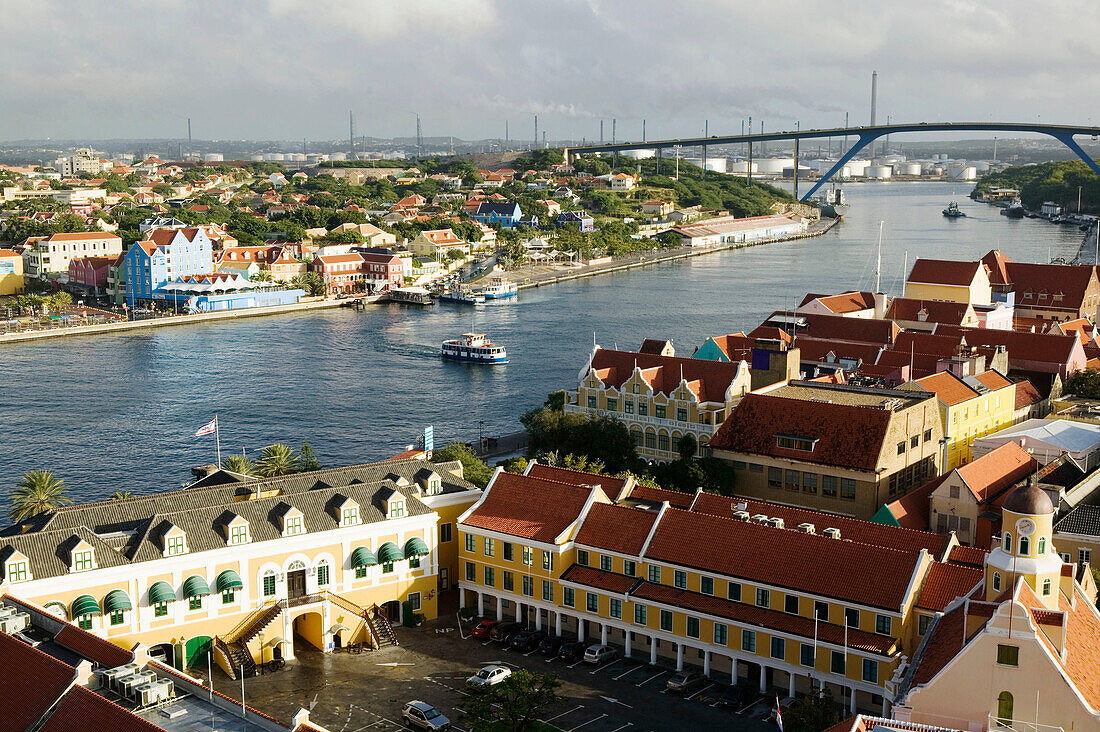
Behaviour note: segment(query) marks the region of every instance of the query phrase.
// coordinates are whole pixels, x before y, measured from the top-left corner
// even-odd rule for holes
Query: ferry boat
[[[966,213],[960,210],[957,201],[951,201],[947,208],[943,209],[942,213],[945,217],[952,218],[966,217]]]
[[[468,285],[464,285],[460,283],[453,283],[440,294],[440,300],[445,301],[466,304],[478,304],[486,302],[485,296],[479,292],[473,291]]]
[[[516,296],[518,292],[518,286],[514,283],[510,282],[505,276],[492,276],[488,285],[482,289],[481,294],[487,299],[502,299]]]
[[[387,297],[387,301],[413,305],[422,305],[429,306],[434,304],[431,293],[427,290],[421,287],[392,288]]]
[[[477,333],[464,333],[460,339],[447,340],[442,343],[442,358],[478,363],[495,364],[507,363],[506,349],[487,340],[485,334]]]
[[[1007,207],[1002,209],[1000,214],[1006,216],[1011,219],[1022,219],[1025,214],[1025,210],[1022,204],[1018,202],[1015,202]]]

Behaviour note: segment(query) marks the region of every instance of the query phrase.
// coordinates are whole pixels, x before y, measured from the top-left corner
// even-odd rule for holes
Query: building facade
[[[24,291],[23,257],[13,250],[0,248],[0,295],[15,295],[20,294]]]
[[[58,233],[37,241],[24,251],[24,275],[31,277],[45,278],[68,274],[70,261],[77,257],[116,256],[122,253],[122,239],[117,235],[101,232],[78,232],[76,233]]]
[[[148,301],[163,294],[163,287],[171,281],[194,275],[206,275],[215,272],[212,243],[204,230],[199,227],[178,229],[155,229],[147,231],[144,239],[135,243],[126,253],[124,260],[127,305],[132,308],[141,301]]]

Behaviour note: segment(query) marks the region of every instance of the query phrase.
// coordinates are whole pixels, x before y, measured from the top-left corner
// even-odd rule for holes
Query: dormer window
[[[181,533],[180,535],[167,537],[165,555],[172,556],[186,553],[186,545],[185,538]]]
[[[812,452],[816,444],[817,439],[784,434],[775,434],[776,446],[780,448]],[[687,410],[680,410],[686,412]]]
[[[4,578],[10,582],[21,582],[33,579],[30,574],[29,567],[29,562],[26,556],[19,552],[14,552],[5,563]]]
[[[289,536],[299,535],[305,533],[303,515],[299,509],[292,507],[288,507],[282,516],[282,536]]]
[[[228,534],[227,536],[229,545],[240,545],[249,543],[250,539],[248,522],[244,518],[237,516],[228,526]]]
[[[353,502],[349,501],[342,509],[341,514],[341,527],[357,525],[360,523],[359,512],[359,506]]]
[[[404,498],[395,496],[388,503],[387,514],[388,518],[400,518],[406,516],[406,503]]]
[[[82,542],[73,552],[71,568],[73,572],[79,572],[88,571],[96,568],[94,560],[94,551],[86,544]]]

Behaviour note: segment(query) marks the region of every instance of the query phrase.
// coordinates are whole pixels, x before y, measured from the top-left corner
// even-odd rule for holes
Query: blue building
[[[522,216],[521,208],[517,202],[482,202],[475,213],[471,215],[472,219],[486,225],[498,224],[503,228],[510,229],[516,227]]]
[[[123,265],[126,276],[126,295],[128,307],[134,307],[138,302],[164,298],[163,287],[168,283],[181,277],[214,273],[213,246],[209,238],[200,227],[176,229],[155,229],[148,232],[145,239],[134,244],[125,255]]]
[[[570,226],[576,226],[582,232],[590,232],[595,231],[594,221],[593,217],[584,211],[569,211],[560,213],[557,217],[556,223],[559,228]]]

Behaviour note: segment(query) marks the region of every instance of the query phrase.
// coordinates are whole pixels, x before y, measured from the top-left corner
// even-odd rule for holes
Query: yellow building
[[[898,677],[895,717],[901,721],[948,726],[964,729],[1092,730],[1100,728],[1100,616],[1095,606],[1096,592],[1088,566],[1065,563],[1052,542],[1054,506],[1042,488],[1026,485],[1015,489],[1003,503],[1003,534],[985,560],[983,585],[952,603],[933,623],[924,641]]]
[[[471,249],[470,243],[461,239],[450,229],[424,231],[409,243],[409,250],[418,257],[430,257],[441,261],[452,252],[458,252],[465,256],[469,256]]]
[[[920,390],[937,395],[947,452],[943,456],[944,468],[949,470],[973,460],[972,446],[974,439],[997,431],[1014,423],[1016,394],[1016,385],[995,369],[979,373],[959,376],[949,371],[943,371],[904,384],[900,388],[904,390]]]
[[[596,347],[581,373],[577,390],[568,394],[565,410],[592,416],[612,416],[625,424],[633,437],[638,455],[648,460],[663,462],[679,459],[679,444],[684,435],[692,435],[702,450],[739,400],[751,388],[751,376],[747,362],[722,362],[690,358],[679,358],[667,352],[629,352]]]
[[[392,640],[391,622],[407,620],[413,612],[435,617],[439,593],[450,589],[458,560],[453,521],[481,492],[462,477],[461,464],[409,459],[323,470],[259,481],[219,470],[185,489],[129,499],[72,506],[32,517],[0,538],[4,589],[127,649],[140,641],[180,669],[204,660],[211,647],[218,663],[233,677],[238,668],[277,655],[290,659],[301,641],[325,652],[354,642],[380,646]]]
[[[949,563],[957,543],[953,537],[886,526],[779,505],[701,493],[685,494],[644,487],[627,480],[532,464],[524,476],[497,471],[478,502],[459,518],[462,601],[482,616],[514,619],[558,635],[619,646],[627,656],[683,668],[691,664],[713,679],[751,685],[765,692],[794,696],[825,684],[851,709],[887,710],[889,702],[885,695],[898,667],[916,651],[926,624],[954,594],[961,572],[966,591],[981,581],[981,570]],[[932,567],[952,567],[935,582],[929,580]]]
[[[992,289],[988,272],[983,262],[965,262],[948,260],[917,259],[905,284],[905,297],[918,300],[944,300],[977,305],[992,305]]]
[[[22,256],[13,250],[0,248],[0,295],[9,295],[20,294],[24,292],[23,261]]]

